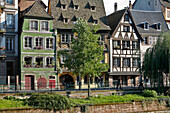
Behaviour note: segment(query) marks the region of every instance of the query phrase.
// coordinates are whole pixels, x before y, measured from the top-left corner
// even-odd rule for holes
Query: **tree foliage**
[[[58,52],[61,54],[65,55],[66,57],[66,59],[64,61],[66,67],[68,67],[68,69],[73,71],[74,74],[79,75],[79,74],[83,77],[86,75],[88,75],[88,77],[95,77],[101,75],[101,72],[103,72],[107,71],[108,67],[108,65],[104,63],[101,63],[101,62],[104,58],[103,51],[104,47],[99,44],[99,40],[100,35],[96,33],[98,30],[99,26],[97,25],[95,25],[89,26],[85,20],[81,19],[79,19],[74,26],[73,31],[75,34],[75,36],[71,44],[71,51],[66,50]]]
[[[158,83],[158,84],[163,86],[163,74],[169,74],[169,69],[170,71],[169,65],[170,53],[169,48],[170,50],[170,32],[165,32],[167,33],[162,33],[159,37],[157,42],[153,47],[148,49],[145,54],[143,65],[143,69],[144,75],[145,77],[149,77],[151,79],[151,83]]]

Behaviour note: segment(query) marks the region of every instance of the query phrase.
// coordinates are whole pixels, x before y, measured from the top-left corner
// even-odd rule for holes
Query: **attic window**
[[[66,10],[66,5],[64,4],[62,4],[61,7],[63,10]]]
[[[79,5],[74,5],[74,9],[77,10],[79,9]]]
[[[94,20],[94,24],[98,24],[98,20]]]
[[[64,23],[68,23],[68,18],[64,18],[63,21]]]
[[[147,22],[143,23],[144,30],[149,30],[149,24],[150,23]]]
[[[95,6],[91,6],[91,11],[95,11],[96,9],[96,7]]]
[[[128,14],[125,14],[124,19],[124,21],[129,21],[129,17]]]
[[[157,23],[156,26],[157,31],[161,31],[161,23]]]

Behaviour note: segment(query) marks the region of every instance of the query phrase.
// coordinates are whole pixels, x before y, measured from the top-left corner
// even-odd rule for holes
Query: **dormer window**
[[[96,9],[96,7],[95,6],[91,6],[91,11],[95,11]]]
[[[129,21],[129,15],[127,14],[125,14],[124,19],[124,21]]]
[[[77,10],[79,9],[79,5],[74,5],[74,9]]]
[[[68,22],[68,18],[64,18],[63,21],[63,22],[67,24]]]
[[[156,26],[157,31],[161,31],[161,23],[157,23]]]
[[[149,30],[149,24],[150,23],[147,22],[143,23],[144,30]]]
[[[64,4],[62,4],[61,7],[62,10],[66,10],[66,5]]]
[[[94,20],[94,24],[98,24],[98,20]]]

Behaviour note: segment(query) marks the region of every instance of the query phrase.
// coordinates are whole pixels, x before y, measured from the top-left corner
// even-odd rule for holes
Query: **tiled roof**
[[[166,7],[170,8],[170,0],[160,0],[162,4]]]
[[[146,11],[136,10],[132,10],[130,11],[132,16],[137,29],[139,33],[150,33],[154,34],[155,33],[159,34],[164,31],[167,31],[168,30],[168,26],[167,25],[162,12],[154,11]],[[149,30],[144,30],[143,26],[142,25],[143,22],[148,22],[149,24]],[[161,31],[157,31],[156,27],[155,29],[155,24],[157,23],[161,23]]]
[[[110,25],[111,29],[111,33],[113,33],[117,27],[121,20],[123,16],[127,9],[122,9],[124,10],[120,10],[113,13],[107,16],[109,25]]]
[[[19,4],[20,10],[21,11],[23,11],[29,7],[34,4],[35,0],[21,0]]]
[[[107,21],[104,7],[103,0],[52,0],[51,3],[51,10],[52,14],[54,17],[54,27],[60,29],[72,29],[73,25],[74,27],[74,22],[77,21],[73,18],[79,19],[77,18],[82,18],[88,21],[89,25],[93,24],[93,23],[91,18],[96,19],[98,20],[98,24],[101,26],[100,29],[101,30],[110,30],[110,28],[107,24]],[[68,18],[70,20],[67,24],[63,22],[63,18]],[[93,6],[94,4],[95,8],[95,11],[91,11],[90,7],[91,5]],[[60,6],[64,4],[66,5],[66,9],[63,10]],[[79,5],[79,9],[74,9],[74,5]]]
[[[48,14],[43,7],[39,1],[36,1],[24,15],[25,16],[32,17],[36,17],[47,18],[52,19],[53,17]]]

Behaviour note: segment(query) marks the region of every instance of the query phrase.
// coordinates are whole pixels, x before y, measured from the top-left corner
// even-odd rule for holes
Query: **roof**
[[[51,12],[54,17],[54,27],[57,29],[72,29],[73,25],[74,27],[74,22],[77,21],[73,18],[81,18],[87,21],[89,25],[91,25],[93,24],[92,19],[97,19],[100,26],[100,29],[98,30],[110,30],[110,27],[108,25],[105,11],[104,6],[103,0],[52,0],[51,3]],[[69,22],[67,24],[63,22],[63,18],[68,18],[69,20]],[[91,11],[90,7],[91,5],[96,7],[96,11]],[[62,4],[66,4],[66,8],[64,11],[61,7]],[[77,10],[74,9],[74,5],[79,5],[79,9]]]
[[[20,0],[19,4],[17,5],[20,7],[20,11],[23,11],[33,5],[35,1],[38,1],[36,0]],[[40,1],[44,8],[48,7],[40,0]]]
[[[170,0],[160,0],[160,1],[165,7],[169,7],[170,9]]]
[[[111,33],[113,33],[117,27],[121,20],[124,14],[127,10],[128,9],[122,9],[124,10],[120,10],[113,13],[107,16],[108,21],[109,25],[111,28]]]
[[[37,17],[51,19],[54,18],[48,14],[45,10],[41,3],[39,2],[41,1],[35,1],[33,5],[31,6],[26,10],[25,11],[24,15],[22,16],[33,17]]]
[[[150,33],[154,34],[155,33],[159,34],[164,31],[167,31],[168,29],[168,27],[165,20],[162,12],[156,11],[148,11],[134,10],[130,10],[130,12],[131,14],[137,29],[139,33]],[[142,24],[142,22],[148,22],[149,24],[149,30],[144,30]],[[161,31],[157,31],[156,27],[155,29],[155,24],[157,23],[161,23]]]

